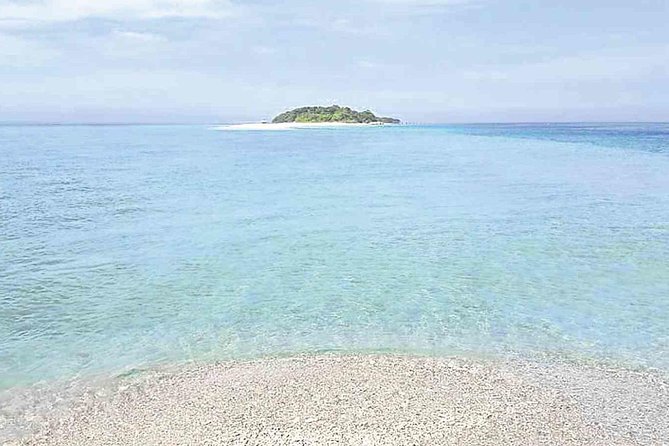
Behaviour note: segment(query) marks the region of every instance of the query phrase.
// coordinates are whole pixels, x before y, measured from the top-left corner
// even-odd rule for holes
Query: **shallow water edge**
[[[655,444],[668,432],[669,410],[669,374],[659,370],[640,370],[574,362],[511,358],[436,357],[389,353],[330,353],[326,353],[206,363],[172,364],[130,371],[121,375],[4,391],[0,439],[15,444],[88,444],[101,444],[112,435],[127,439],[130,445],[134,437],[155,428],[152,423],[172,424],[185,417],[209,417],[203,413],[214,410],[209,422],[219,427],[214,431],[197,435],[215,435],[217,441],[229,441],[233,433],[242,437],[252,435],[247,424],[225,424],[232,414],[252,418],[249,407],[278,405],[272,414],[286,405],[308,406],[315,401],[332,400],[310,415],[296,413],[297,421],[288,423],[286,419],[269,414],[254,418],[257,429],[285,430],[287,438],[296,439],[310,429],[305,419],[328,418],[326,431],[307,434],[341,436],[350,422],[337,419],[336,413],[354,410],[366,410],[366,401],[374,401],[390,380],[398,395],[384,395],[390,404],[402,404],[427,388],[432,388],[432,393],[420,394],[421,410],[439,410],[444,405],[454,404],[452,416],[455,424],[468,422],[484,413],[494,418],[514,413],[522,417],[537,416],[529,413],[541,406],[548,424],[563,418],[567,426],[545,425],[548,437],[570,445],[569,435],[594,441],[579,444]],[[446,431],[451,438],[465,438],[457,428],[441,428],[421,416],[411,422],[421,427],[426,442],[438,439]],[[338,407],[344,387],[356,383],[350,390],[363,389],[364,399]],[[514,439],[491,424],[487,435],[512,443]],[[146,444],[175,444],[159,436],[143,437]],[[154,416],[156,400],[169,410]],[[235,392],[251,392],[244,398],[234,397]],[[266,399],[265,393],[276,396],[278,391],[279,400]],[[518,423],[518,419],[512,417],[503,423]],[[147,426],[134,421],[146,418]],[[439,394],[442,388],[450,388],[449,393]],[[596,443],[599,437],[610,443]],[[372,438],[380,432],[368,431]],[[281,445],[281,436],[274,439]]]

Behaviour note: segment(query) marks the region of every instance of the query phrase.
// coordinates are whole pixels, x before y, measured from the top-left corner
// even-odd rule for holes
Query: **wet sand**
[[[42,420],[39,433],[9,444],[44,445],[406,445],[658,445],[669,442],[669,381],[665,374],[576,365],[523,362],[385,355],[320,355],[220,363],[152,371],[115,380],[113,388],[98,392],[84,392],[72,407]]]

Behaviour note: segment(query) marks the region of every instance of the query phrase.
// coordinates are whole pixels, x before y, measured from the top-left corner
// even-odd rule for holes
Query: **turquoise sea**
[[[0,389],[123,371],[168,362],[238,358],[320,351],[396,351],[438,355],[545,356],[669,370],[669,124],[517,124],[499,125],[394,126],[344,129],[311,129],[274,132],[214,130],[211,126],[0,126]]]

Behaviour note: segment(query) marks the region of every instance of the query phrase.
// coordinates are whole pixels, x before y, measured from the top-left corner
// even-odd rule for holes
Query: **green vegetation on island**
[[[343,107],[336,105],[326,107],[320,106],[313,106],[297,108],[280,114],[273,119],[271,123],[286,123],[290,122],[313,123],[325,123],[329,122],[352,123],[390,123],[395,124],[400,123],[399,119],[387,117],[377,117],[375,114],[368,110],[360,112],[347,107]]]

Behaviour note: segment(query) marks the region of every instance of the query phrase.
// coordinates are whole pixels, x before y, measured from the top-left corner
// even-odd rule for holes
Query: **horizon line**
[[[246,121],[186,122],[177,121],[173,122],[168,121],[162,122],[148,122],[140,121],[134,122],[112,121],[108,122],[100,121],[0,121],[0,126],[4,126],[8,127],[13,126],[167,126],[230,125],[248,123],[255,123],[261,121]],[[391,125],[407,126],[417,125],[478,125],[487,124],[491,125],[500,124],[669,124],[669,121],[641,120],[619,121],[581,120],[573,121],[569,120],[549,121],[538,121],[447,121],[443,122],[431,121],[409,121]]]

